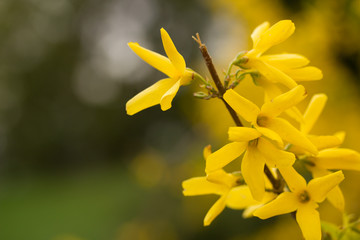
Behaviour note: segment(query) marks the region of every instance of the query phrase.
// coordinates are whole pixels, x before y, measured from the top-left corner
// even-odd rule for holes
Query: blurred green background
[[[328,93],[329,100],[323,115],[315,127],[314,133],[331,134],[342,129],[348,132],[344,147],[360,150],[360,109],[359,105],[360,81],[360,0],[306,0],[302,1],[280,0],[269,1],[263,0],[244,1],[198,0],[1,0],[0,5],[0,240],[75,240],[232,239],[300,239],[300,231],[288,215],[264,221],[253,219],[242,220],[241,212],[227,209],[208,227],[202,227],[203,217],[217,196],[182,197],[181,181],[191,177],[203,175],[202,148],[211,143],[215,150],[226,143],[228,127],[233,125],[223,106],[215,100],[203,101],[192,98],[192,92],[198,89],[196,85],[181,89],[169,111],[163,113],[157,106],[130,117],[125,114],[125,104],[132,96],[161,78],[162,74],[141,61],[127,46],[127,42],[136,41],[147,48],[163,53],[159,30],[162,26],[168,31],[179,51],[185,58],[188,66],[204,75],[208,75],[197,46],[191,38],[198,31],[206,44],[220,72],[238,52],[251,48],[250,36],[252,29],[264,21],[276,22],[282,19],[292,19],[296,26],[295,34],[283,44],[274,48],[271,52],[293,52],[305,55],[324,72],[324,80],[306,83],[309,95],[320,92]],[[360,188],[352,183],[360,181],[359,173],[345,172],[346,179],[342,186],[347,203],[346,210],[359,216]],[[238,88],[246,97],[260,101],[262,96],[257,88],[252,86],[250,80],[245,80]],[[341,215],[326,202],[320,209],[322,218],[341,224]]]

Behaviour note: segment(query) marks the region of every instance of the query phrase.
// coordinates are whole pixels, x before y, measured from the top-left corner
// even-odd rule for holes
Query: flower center
[[[259,138],[255,138],[257,139],[254,139],[250,141],[249,140],[248,146],[252,147],[256,147],[258,144],[258,142]]]
[[[268,117],[266,116],[259,115],[257,118],[256,123],[257,121],[258,126],[263,127],[265,127],[268,120]]]
[[[306,203],[310,201],[310,197],[309,193],[305,190],[304,191],[299,194],[298,193],[298,198],[301,203]]]

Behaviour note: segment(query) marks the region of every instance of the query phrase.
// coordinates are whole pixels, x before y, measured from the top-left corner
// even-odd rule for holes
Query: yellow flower
[[[219,169],[220,169],[241,155],[245,152],[241,165],[241,171],[245,181],[249,187],[253,198],[259,201],[263,199],[265,193],[264,166],[266,163],[269,167],[290,166],[295,162],[295,155],[291,153],[276,148],[272,143],[265,139],[257,129],[244,127],[229,127],[229,140],[233,142],[226,145],[217,151],[213,153],[207,158],[205,172],[210,173]]]
[[[270,48],[284,41],[292,35],[295,29],[294,23],[290,20],[282,20],[270,27],[268,22],[265,22],[257,27],[253,32],[251,36],[253,43],[253,49],[247,52],[239,62],[239,66],[245,68],[255,69],[271,83],[281,83],[289,88],[293,88],[297,85],[296,81],[303,81],[318,80],[322,78],[322,72],[318,68],[310,66],[306,66],[310,61],[302,55],[294,54],[261,55]]]
[[[296,218],[305,240],[321,240],[321,229],[319,213],[316,209],[318,207],[318,203],[323,202],[328,193],[344,179],[343,173],[340,171],[333,173],[323,177],[312,179],[307,185],[304,178],[291,167],[287,167],[285,168],[279,168],[279,169],[291,191],[292,192],[283,192],[274,200],[267,204],[255,210],[254,215],[262,219],[266,219],[278,215],[289,213],[296,211]]]
[[[243,214],[244,217],[248,217],[252,216],[253,211],[276,197],[274,193],[267,192],[262,202],[260,202],[253,199],[248,186],[242,185],[242,177],[238,174],[230,174],[221,169],[208,174],[206,177],[196,177],[183,181],[182,185],[183,187],[183,194],[186,196],[192,196],[212,194],[220,195],[220,197],[210,209],[204,219],[204,226],[208,226],[223,210],[226,206],[233,209],[246,209]],[[211,153],[211,149],[210,145],[204,148],[204,157],[207,161]]]
[[[146,62],[155,68],[167,75],[170,78],[163,79],[154,84],[141,92],[128,101],[126,105],[126,110],[128,115],[133,115],[138,112],[155,105],[160,104],[163,111],[167,110],[171,107],[171,103],[181,85],[185,85],[189,84],[193,77],[194,72],[190,69],[186,69],[186,65],[183,57],[179,53],[176,48],[167,32],[163,28],[160,30],[164,48],[168,58],[142,47],[138,43],[128,42],[129,47],[141,58]]]
[[[278,96],[268,102],[264,103],[260,110],[254,103],[253,103],[240,95],[233,90],[228,90],[223,96],[225,101],[240,115],[254,127],[264,136],[272,140],[276,140],[280,138],[296,146],[300,147],[313,154],[317,154],[317,149],[306,136],[294,127],[287,121],[278,117],[284,111],[294,106],[306,97],[306,91],[304,87],[299,85],[289,91]]]

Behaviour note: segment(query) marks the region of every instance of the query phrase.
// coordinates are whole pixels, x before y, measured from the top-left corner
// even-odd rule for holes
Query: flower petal
[[[277,116],[286,110],[294,106],[300,102],[307,96],[305,88],[301,85],[298,85],[292,89],[274,98],[270,101],[265,103],[264,104],[261,109],[261,114],[263,114],[272,118]]]
[[[208,146],[204,147],[203,152],[203,156],[205,160],[206,160],[211,153],[212,153],[211,146],[212,145],[206,145]]]
[[[312,98],[304,114],[304,122],[301,126],[301,131],[306,134],[310,132],[313,126],[322,112],[325,105],[327,101],[327,96],[324,94],[317,94],[312,97]]]
[[[309,63],[309,60],[305,57],[301,55],[297,54],[276,54],[274,55],[265,55],[260,57],[260,59],[265,61],[269,63],[271,65],[280,69],[287,69],[303,67]]]
[[[279,167],[279,170],[281,174],[285,180],[288,186],[292,192],[296,192],[301,191],[306,189],[306,182],[304,178],[292,167]]]
[[[236,182],[238,178],[232,174],[226,173],[223,169],[219,169],[208,174],[207,177],[206,177],[208,181],[218,184],[221,184],[225,186],[229,189],[233,187]]]
[[[299,203],[295,194],[294,193],[286,192],[282,192],[277,198],[265,205],[257,209],[253,214],[253,215],[258,217],[262,219],[266,219],[271,217],[288,213],[295,211],[298,207]]]
[[[295,161],[295,156],[294,154],[289,152],[283,151],[277,148],[272,144],[264,138],[260,138],[257,145],[258,149],[264,157],[266,159],[266,163],[271,167],[286,166],[292,166]]]
[[[150,65],[172,78],[177,76],[179,74],[178,73],[174,66],[169,59],[164,56],[150,50],[146,49],[142,47],[137,43],[131,42],[129,42],[128,45],[138,56]]]
[[[173,79],[168,78],[159,81],[136,95],[126,103],[126,110],[128,115],[133,115],[140,111],[160,103],[161,99],[166,92],[173,86],[175,82]]]
[[[334,148],[330,149],[327,149],[320,151],[318,155],[314,158],[313,162],[314,162],[316,166],[327,169],[336,169],[351,170],[355,170],[360,171],[360,154],[354,150],[342,148]]]
[[[328,193],[344,179],[344,175],[343,175],[342,171],[338,171],[322,177],[312,179],[309,183],[307,188],[310,195],[313,200],[317,202],[323,202],[326,197]]]
[[[244,152],[247,147],[248,142],[233,142],[226,145],[220,149],[208,156],[206,163],[206,167],[205,171],[208,173],[219,169],[223,167],[238,157]]]
[[[244,142],[246,141],[247,142],[251,140],[255,139],[261,136],[261,133],[255,129],[254,128],[242,127],[229,127],[228,133],[230,142],[231,141]]]
[[[185,61],[183,57],[177,50],[174,44],[169,35],[164,28],[161,28],[160,32],[161,32],[162,41],[163,43],[164,49],[171,62],[175,67],[180,75],[182,75],[185,70],[186,66]]]
[[[319,150],[330,148],[338,147],[342,142],[340,138],[339,140],[339,137],[331,135],[329,136],[320,136],[308,135],[309,140],[313,143],[315,147]]]
[[[260,35],[260,38],[256,45],[253,47],[257,52],[262,53],[264,52],[273,46],[279,44],[284,41],[292,35],[295,29],[294,23],[290,20],[283,20],[278,22],[271,27]]]
[[[180,80],[178,80],[162,97],[160,101],[160,103],[162,111],[165,111],[171,108],[172,104],[172,101],[178,91],[180,87]]]
[[[321,70],[317,68],[312,66],[307,66],[309,67],[298,68],[294,69],[284,70],[285,71],[283,72],[296,81],[308,81],[319,80],[323,78],[323,75]]]
[[[305,204],[301,206],[300,206],[296,213],[296,218],[305,240],[321,240],[321,230],[320,217],[318,212],[312,204]]]
[[[253,199],[249,187],[245,185],[241,186],[239,186],[231,189],[227,197],[226,203],[227,207],[229,207],[233,209],[243,209],[248,207],[252,205],[260,204],[260,202]]]
[[[236,92],[234,90],[230,89],[231,90],[227,90],[223,97],[226,102],[239,114],[243,117],[246,121],[251,122],[255,121],[258,114],[259,114],[260,110],[255,104],[240,95]]]
[[[255,28],[251,35],[251,37],[253,41],[253,46],[256,46],[260,39],[262,34],[267,30],[269,29],[269,22],[265,22],[261,24]]]
[[[255,125],[256,129],[265,137],[269,139],[275,143],[278,147],[283,148],[284,146],[284,144],[280,136],[275,132],[267,128],[258,126]]]
[[[242,174],[245,181],[249,187],[250,190],[254,199],[258,201],[261,201],[263,197],[265,192],[264,171],[265,160],[256,147],[249,147],[245,154],[242,160],[241,169]]]
[[[226,195],[222,195],[224,196],[220,197],[210,209],[207,213],[204,219],[204,226],[206,226],[210,225],[213,220],[222,212],[226,205]]]
[[[266,127],[272,130],[278,134],[282,139],[286,141],[302,148],[306,150],[315,155],[319,152],[317,150],[316,148],[306,136],[290,124],[290,123],[283,119],[279,118],[275,118],[273,119],[269,119],[267,122]]]
[[[207,177],[196,177],[188,179],[182,182],[183,192],[184,196],[192,196],[201,195],[214,194],[221,195],[225,192],[226,192],[228,188],[227,187],[223,185],[210,182],[205,178]]]
[[[250,59],[246,66],[248,66],[255,69],[259,71],[261,75],[265,77],[268,81],[275,83],[280,83],[291,89],[298,85],[297,84],[292,78],[291,78],[283,72],[282,71],[263,61],[255,59]]]

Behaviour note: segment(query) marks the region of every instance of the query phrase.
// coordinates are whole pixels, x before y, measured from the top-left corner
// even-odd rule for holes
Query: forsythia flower
[[[226,145],[209,156],[206,162],[206,168],[205,170],[208,174],[221,168],[238,157],[244,152],[245,152],[241,165],[241,171],[245,181],[248,185],[254,199],[261,201],[265,193],[264,168],[265,162],[269,167],[286,166],[291,166],[295,160],[295,155],[291,153],[278,149],[274,145],[264,138],[260,132],[253,128],[241,127],[229,127],[229,140],[233,142]]]
[[[276,195],[272,193],[266,193],[264,200],[260,202],[253,199],[247,185],[240,185],[242,181],[241,176],[227,173],[221,169],[208,174],[206,177],[197,177],[186,180],[182,182],[183,190],[183,194],[186,196],[191,196],[213,194],[220,195],[220,197],[213,205],[207,213],[204,219],[204,226],[208,226],[223,210],[227,206],[234,209],[241,209],[250,208],[243,213],[246,216],[250,216],[255,209],[261,206],[265,203],[275,198]],[[209,146],[204,149],[205,160],[211,152]]]
[[[283,192],[274,200],[264,206],[257,209],[253,214],[255,216],[264,219],[279,215],[296,211],[296,220],[299,225],[305,240],[321,240],[321,229],[319,213],[316,209],[318,207],[318,203],[324,201],[329,191],[339,184],[344,178],[343,173],[340,171],[330,174],[326,176],[313,179],[307,184],[304,178],[291,167],[279,169],[289,187],[292,192]]]
[[[146,62],[155,68],[167,75],[170,78],[163,79],[144,90],[135,96],[127,102],[126,107],[127,114],[132,115],[140,111],[155,105],[160,104],[163,111],[167,110],[171,107],[171,103],[181,85],[189,84],[193,77],[194,72],[190,69],[186,69],[186,65],[183,57],[179,53],[176,48],[167,32],[162,27],[161,31],[161,35],[164,48],[168,58],[142,47],[138,43],[128,42],[129,47],[141,58]]]
[[[275,140],[280,138],[296,146],[300,147],[313,154],[317,154],[317,149],[306,136],[294,127],[287,121],[278,117],[282,112],[294,106],[306,97],[306,92],[304,86],[299,85],[289,91],[278,96],[268,102],[264,103],[260,110],[254,103],[253,103],[240,95],[233,90],[228,90],[223,97],[226,102],[241,116],[266,137],[272,140]]]
[[[305,66],[310,62],[305,57],[297,54],[291,54],[261,55],[270,48],[284,41],[292,35],[295,29],[294,23],[289,20],[282,20],[275,24],[269,28],[269,23],[265,22],[256,28],[251,35],[253,42],[253,49],[247,52],[239,61],[239,65],[244,68],[256,69],[262,75],[271,83],[281,83],[289,88],[293,88],[297,85],[296,81],[301,81],[318,80],[322,78],[322,72],[318,68],[310,66]]]

